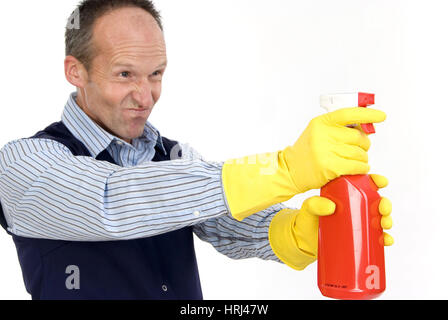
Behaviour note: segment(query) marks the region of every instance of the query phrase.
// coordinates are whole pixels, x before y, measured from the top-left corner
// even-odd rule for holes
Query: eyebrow
[[[158,69],[168,66],[167,65],[167,61],[164,62],[155,68]]]
[[[119,67],[132,68],[133,66],[134,65],[124,63],[119,63],[112,66],[115,68]]]

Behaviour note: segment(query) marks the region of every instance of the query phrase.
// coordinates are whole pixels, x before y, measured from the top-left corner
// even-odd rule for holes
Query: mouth
[[[128,108],[128,110],[135,111],[149,111],[149,108]]]
[[[148,108],[127,108],[129,109],[125,109],[132,113],[138,115],[144,115],[148,113],[149,113],[150,109]]]

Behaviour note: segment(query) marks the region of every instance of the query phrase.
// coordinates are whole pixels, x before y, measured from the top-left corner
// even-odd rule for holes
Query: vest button
[[[200,211],[195,211],[193,212],[194,216],[198,217],[200,215]]]
[[[165,293],[168,289],[166,285],[162,285],[162,289]]]

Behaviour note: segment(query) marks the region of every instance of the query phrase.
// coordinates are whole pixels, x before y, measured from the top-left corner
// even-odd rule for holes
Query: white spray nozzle
[[[320,95],[320,106],[325,109],[329,112],[335,111],[342,108],[356,107],[359,106],[359,92],[353,93],[346,93],[332,94]]]
[[[329,112],[335,111],[339,109],[345,108],[356,107],[366,107],[375,104],[375,94],[359,92],[354,93],[347,93],[333,94],[321,95],[320,100],[320,105]],[[361,124],[361,128],[366,134],[370,134],[375,133],[374,125],[370,123],[371,124]],[[347,125],[350,127],[354,127],[357,125],[353,124],[354,125]]]

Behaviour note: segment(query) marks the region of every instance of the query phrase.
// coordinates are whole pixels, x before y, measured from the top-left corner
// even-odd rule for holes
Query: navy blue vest
[[[192,226],[153,237],[132,240],[99,242],[79,242],[25,238],[11,234],[16,246],[26,288],[34,299],[181,299],[202,300],[202,294],[194,248]],[[85,146],[73,136],[62,122],[56,122],[31,138],[45,138],[55,140],[67,146],[75,156],[92,156]],[[178,143],[163,137],[163,142],[168,155],[164,155],[163,151],[156,145],[156,153],[153,161],[162,161],[169,160],[170,149]],[[116,163],[105,149],[96,159]],[[0,224],[6,229],[7,225],[0,205]],[[76,289],[75,279],[79,275],[79,289]],[[76,270],[69,266],[76,266]]]

